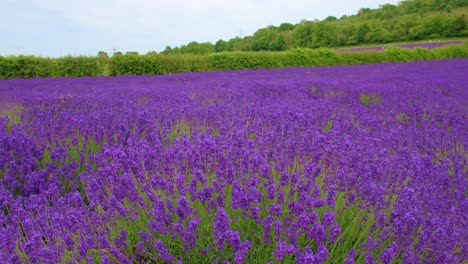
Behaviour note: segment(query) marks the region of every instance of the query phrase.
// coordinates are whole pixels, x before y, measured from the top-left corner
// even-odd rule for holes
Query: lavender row
[[[451,45],[459,45],[464,43],[464,41],[457,40],[453,41],[441,41],[435,40],[435,41],[416,43],[402,44],[394,45],[388,46],[390,45],[374,46],[367,47],[353,48],[348,48],[338,49],[335,51],[340,52],[348,52],[352,51],[356,52],[363,51],[373,51],[373,50],[377,51],[384,50],[389,47],[395,47],[408,49],[423,48],[430,50]]]
[[[181,74],[164,76],[135,76],[104,78],[8,80],[0,82],[0,178],[0,258],[9,263],[146,263],[150,262],[217,263],[283,262],[310,263],[390,263],[397,260],[406,263],[463,263],[468,257],[467,208],[467,77],[468,59],[370,65]]]

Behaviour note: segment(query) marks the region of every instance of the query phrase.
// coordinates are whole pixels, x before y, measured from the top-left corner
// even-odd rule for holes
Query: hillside
[[[330,48],[369,44],[381,44],[394,42],[411,41],[459,37],[468,37],[468,2],[463,0],[405,0],[396,5],[386,4],[377,9],[361,8],[356,15],[338,17],[330,16],[321,21],[317,20],[310,21],[304,20],[297,24],[287,23],[282,23],[278,26],[269,26],[258,30],[251,36],[247,36],[243,38],[235,37],[228,40],[218,40],[215,44],[208,42],[201,43],[193,41],[180,47],[172,48],[168,46],[162,53],[169,54],[182,54],[186,53],[199,54],[206,54],[215,52],[236,51],[259,51],[263,50],[276,51],[288,50],[294,48],[320,48],[325,47]]]

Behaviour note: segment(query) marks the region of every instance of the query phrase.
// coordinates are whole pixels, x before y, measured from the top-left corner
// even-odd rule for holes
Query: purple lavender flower
[[[148,253],[143,241],[138,241],[135,246],[135,252],[138,258],[139,257],[144,256]]]
[[[283,214],[282,207],[280,204],[274,204],[270,206],[269,212],[271,216],[278,217],[282,215]]]
[[[183,196],[178,199],[178,205],[176,208],[176,212],[180,219],[180,220],[184,220],[191,212],[192,211],[188,201],[186,198],[186,197]]]
[[[235,250],[237,250],[234,255],[234,263],[237,264],[244,263],[247,257],[247,254],[250,249],[252,245],[250,241],[246,240],[240,244],[240,246]]]
[[[276,192],[274,184],[270,183],[267,187],[267,199],[272,200],[276,199],[275,198]]]
[[[217,246],[220,251],[224,250],[224,243],[227,242],[228,237],[226,236],[228,235],[230,230],[229,225],[229,220],[225,211],[224,208],[220,207],[217,211],[215,215],[215,220],[216,218],[213,228],[213,234],[215,237]]]
[[[288,244],[284,241],[282,241],[282,240],[278,242],[275,250],[273,253],[274,256],[276,260],[283,260],[284,256],[292,254],[294,252],[294,248],[293,246]]]
[[[304,253],[300,262],[303,263],[316,263],[316,259],[312,250],[310,247],[311,246],[306,246],[304,252]]]
[[[341,228],[339,224],[335,224],[331,229],[329,233],[329,240],[331,243],[335,243],[338,237],[340,236],[341,232]]]
[[[334,213],[330,211],[326,211],[323,216],[322,219],[322,225],[326,228],[335,222],[336,218]]]
[[[374,258],[374,255],[370,254],[366,254],[364,258],[364,263],[367,264],[375,264],[377,263]]]
[[[240,248],[241,240],[240,236],[240,232],[239,231],[235,231],[229,230],[228,233],[230,237],[230,242],[233,248],[236,249]]]
[[[127,233],[125,229],[121,228],[120,235],[114,241],[115,246],[118,248],[125,248],[127,245]]]
[[[139,235],[143,240],[144,241],[148,243],[150,243],[152,239],[146,232],[141,231],[140,230]]]
[[[74,242],[71,236],[69,235],[71,234],[65,233],[63,236],[64,243],[65,245],[65,249],[69,251],[72,251],[74,248],[75,243]]]
[[[395,257],[397,252],[398,246],[396,242],[392,242],[392,243],[390,246],[383,250],[379,257],[380,260],[385,264],[389,264]]]
[[[354,264],[356,256],[357,256],[357,252],[353,247],[352,249],[348,251],[345,259],[344,263],[349,264]]]
[[[274,219],[270,216],[268,216],[264,219],[263,220],[263,239],[264,243],[268,244],[271,243],[271,231],[273,220]]]
[[[166,247],[166,246],[161,240],[157,240],[151,247],[159,252],[159,255],[164,261],[171,262],[175,261],[175,258],[171,254]]]

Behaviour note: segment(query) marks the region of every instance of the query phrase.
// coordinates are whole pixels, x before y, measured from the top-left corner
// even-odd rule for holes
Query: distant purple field
[[[336,49],[337,52],[348,52],[369,51],[379,51],[389,47],[394,47],[410,49],[419,48],[423,48],[431,50],[431,49],[452,45],[464,44],[464,41],[431,41],[433,42],[413,43],[408,44],[390,45],[370,46],[370,47],[348,48]]]
[[[0,80],[0,263],[276,263],[466,263],[468,256],[468,201],[467,197],[468,153],[468,59],[387,64],[179,74],[159,76]]]

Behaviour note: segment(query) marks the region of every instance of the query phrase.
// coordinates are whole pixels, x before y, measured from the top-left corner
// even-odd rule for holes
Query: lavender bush
[[[3,263],[446,263],[464,263],[468,258],[467,140],[468,80],[466,76],[468,59],[389,64],[183,74],[162,76],[133,76],[106,78],[6,80],[0,82],[0,254]]]

